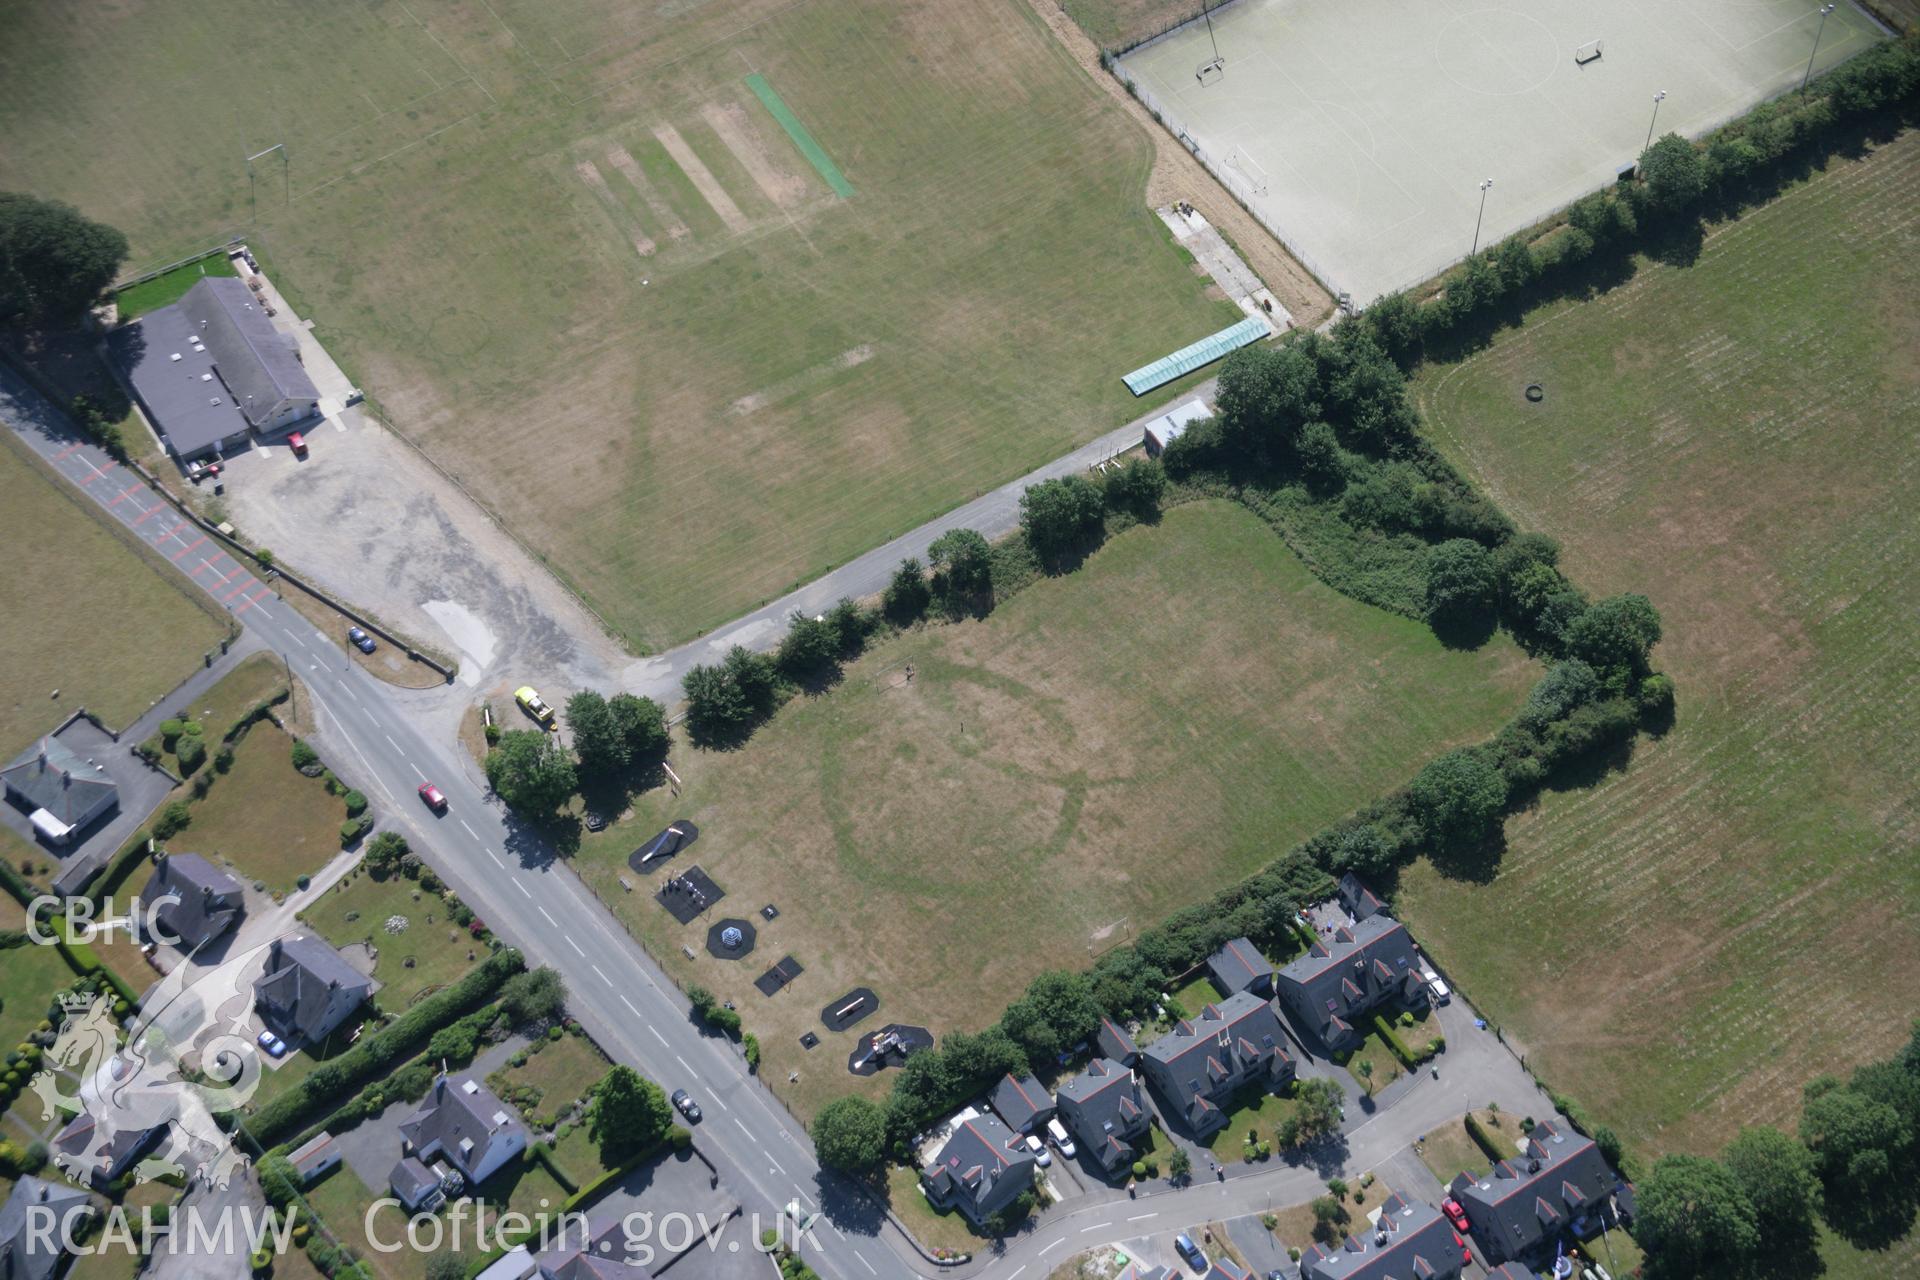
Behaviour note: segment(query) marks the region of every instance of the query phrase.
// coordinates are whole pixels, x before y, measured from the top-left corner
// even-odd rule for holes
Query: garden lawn
[[[1920,971],[1920,860],[1913,856],[1914,815],[1920,811],[1920,741],[1911,707],[1920,667],[1920,529],[1914,503],[1920,457],[1920,136],[1910,132],[1858,159],[1839,159],[1769,204],[1712,229],[1692,266],[1647,265],[1599,299],[1545,307],[1463,364],[1426,370],[1417,389],[1434,439],[1523,525],[1559,537],[1572,578],[1597,594],[1642,590],[1663,611],[1665,635],[1653,658],[1678,684],[1677,725],[1595,786],[1554,793],[1506,825],[1507,849],[1491,884],[1446,881],[1423,863],[1404,876],[1400,904],[1416,933],[1542,1077],[1647,1156],[1674,1149],[1714,1151],[1744,1123],[1793,1124],[1805,1082],[1886,1055],[1908,1037]],[[1546,389],[1539,405],[1522,398],[1529,381]]]
[[[9,74],[0,85],[0,167],[15,187],[67,201],[131,236],[134,266],[161,266],[245,229],[290,300],[394,428],[419,443],[632,643],[655,647],[702,632],[1167,400],[1203,373],[1135,401],[1120,375],[1242,318],[1179,250],[1143,198],[1152,140],[1060,47],[1026,1],[760,0],[636,10],[624,0],[266,6],[235,0],[128,8],[113,0],[9,10]],[[852,197],[837,197],[743,81],[762,73],[851,183]],[[253,61],[246,76],[208,75],[208,48],[244,29]],[[286,152],[256,160],[251,188],[245,157],[281,142]]]
[[[540,1052],[531,1054],[524,1066],[502,1068],[489,1077],[488,1083],[504,1096],[507,1090],[520,1085],[539,1089],[542,1098],[533,1108],[534,1114],[551,1119],[559,1106],[581,1098],[604,1076],[611,1064],[590,1040],[582,1035],[565,1034],[558,1041],[536,1040]]]
[[[1383,1202],[1391,1193],[1391,1188],[1376,1178],[1369,1187],[1360,1187],[1360,1174],[1347,1179],[1349,1190],[1342,1203],[1350,1218],[1349,1223],[1335,1232],[1331,1238],[1336,1240],[1353,1230],[1352,1223],[1364,1223],[1365,1215]],[[1277,1221],[1274,1233],[1283,1246],[1305,1250],[1314,1240],[1315,1219],[1309,1202],[1279,1210],[1275,1214]]]
[[[1274,1136],[1277,1126],[1299,1106],[1295,1100],[1269,1092],[1256,1095],[1243,1095],[1229,1112],[1227,1125],[1213,1136],[1206,1149],[1222,1164],[1247,1160],[1246,1148],[1249,1129],[1257,1132],[1258,1140],[1268,1143],[1271,1151],[1276,1153],[1281,1150]]]
[[[156,1181],[138,1184],[128,1189],[122,1201],[133,1236],[133,1246],[121,1241],[76,1258],[65,1273],[65,1280],[131,1280],[142,1272],[143,1259],[137,1247],[143,1223],[142,1212],[173,1204],[182,1194],[172,1187]],[[102,1241],[97,1232],[92,1242],[98,1247]]]
[[[289,673],[285,660],[276,654],[263,652],[250,655],[190,706],[182,718],[196,720],[202,723],[210,754],[245,712],[289,688]]]
[[[1449,1184],[1460,1172],[1484,1173],[1490,1169],[1492,1162],[1467,1131],[1464,1120],[1452,1120],[1427,1132],[1425,1141],[1415,1151],[1444,1187]],[[1495,1134],[1518,1133],[1516,1120],[1506,1116],[1503,1128],[1493,1128],[1494,1116],[1490,1112],[1478,1111],[1474,1115]]]
[[[348,1165],[343,1163],[305,1191],[304,1198],[311,1211],[324,1222],[341,1245],[355,1249],[380,1280],[425,1280],[427,1254],[406,1247],[391,1253],[371,1249],[366,1230],[368,1212],[376,1199],[391,1194],[383,1186],[378,1196],[364,1184]],[[396,1204],[381,1207],[373,1216],[375,1234],[384,1241],[404,1240],[407,1216]]]
[[[986,1026],[1040,969],[1072,968],[1266,864],[1294,843],[1409,777],[1447,747],[1486,737],[1518,707],[1538,668],[1502,639],[1470,653],[1443,648],[1426,626],[1358,603],[1319,583],[1269,527],[1236,504],[1202,500],[1114,538],[1074,574],[1032,584],[982,621],[923,628],[876,645],[829,694],[792,702],[737,752],[675,751],[683,794],[646,793],[627,820],[585,840],[574,864],[675,975],[733,1000],[766,1049],[764,1075],[786,1096],[788,1071],[803,1071],[792,1098],[803,1114],[850,1087],[883,1090],[885,1074],[863,1085],[828,1064],[850,1053],[854,1034],[824,1034],[820,1051],[806,1055],[795,1043],[828,1001],[861,984],[880,995],[882,1016],[946,1030]],[[697,861],[732,895],[718,913],[753,916],[765,902],[780,907],[746,962],[718,962],[705,954],[706,919],[678,928],[650,896],[665,874]],[[631,873],[626,856],[673,818],[693,818],[704,836],[666,872]],[[807,968],[795,986],[770,1002],[750,982],[787,951]]]
[[[425,994],[459,980],[475,963],[468,954],[478,957],[485,949],[464,930],[450,922],[446,901],[421,889],[418,883],[395,874],[382,882],[363,870],[357,870],[301,913],[301,918],[337,948],[366,942],[378,949],[373,977],[382,985],[374,998],[384,1011],[399,1013]],[[385,926],[392,917],[404,917],[408,925],[400,933],[390,933]]]
[[[43,1020],[55,995],[71,985],[76,975],[56,946],[36,944],[30,940],[20,946],[0,951],[0,974],[5,981],[0,993],[0,1053],[10,1050]],[[23,930],[26,920],[24,909],[8,894],[0,894],[0,930]]]
[[[222,251],[118,292],[114,296],[120,320],[128,321],[177,302],[201,279],[211,277],[232,277],[238,274],[230,258]]]
[[[30,454],[9,428],[0,434],[0,545],[35,548],[32,555],[10,555],[0,565],[0,599],[10,603],[0,614],[0,740],[0,762],[7,761],[83,706],[114,729],[122,729],[200,666],[204,652],[217,646],[227,627],[156,555],[141,546]]]
[[[894,1213],[899,1216],[919,1242],[930,1249],[945,1249],[967,1253],[978,1252],[991,1238],[976,1231],[968,1219],[957,1210],[938,1211],[925,1199],[916,1170],[896,1165],[888,1165],[886,1197]]]
[[[225,776],[218,775],[206,797],[191,803],[192,824],[171,842],[173,846],[227,862],[243,880],[262,883],[277,899],[296,888],[298,877],[315,873],[341,852],[340,827],[347,814],[342,799],[329,795],[321,779],[303,776],[291,763],[292,738],[268,720],[255,723],[237,746],[233,766]],[[211,756],[218,749],[216,736],[209,743],[209,760],[202,769],[212,770]]]

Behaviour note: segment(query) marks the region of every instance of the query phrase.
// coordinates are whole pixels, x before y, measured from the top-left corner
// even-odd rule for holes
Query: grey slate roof
[[[1248,938],[1241,937],[1229,941],[1209,957],[1206,963],[1212,977],[1225,993],[1232,994],[1247,990],[1265,990],[1270,983],[1275,968]]]
[[[1211,1264],[1205,1280],[1254,1280],[1253,1273],[1230,1258],[1223,1256],[1216,1256],[1211,1259]]]
[[[64,1252],[59,1242],[69,1215],[83,1210],[90,1202],[86,1192],[23,1174],[0,1210],[0,1278],[7,1280],[50,1280],[59,1266]],[[52,1240],[38,1237],[43,1223],[52,1226]]]
[[[1338,898],[1343,908],[1357,921],[1385,911],[1384,903],[1351,871],[1342,875],[1338,888]]]
[[[1276,989],[1296,1015],[1327,1043],[1335,1044],[1355,1030],[1359,1018],[1397,998],[1413,999],[1423,990],[1410,938],[1403,925],[1386,914],[1375,914],[1316,942],[1307,953],[1280,969]]]
[[[1197,1018],[1181,1021],[1167,1034],[1142,1050],[1143,1065],[1190,1126],[1201,1131],[1219,1122],[1218,1102],[1259,1075],[1274,1082],[1291,1076],[1296,1070],[1273,1002],[1251,992],[1240,992],[1217,1004],[1207,1006]]]
[[[214,356],[217,369],[249,423],[256,426],[270,418],[276,406],[288,400],[316,400],[319,394],[299,357],[297,340],[275,328],[245,282],[235,277],[209,277],[195,284],[176,304],[198,328],[204,344]]]
[[[152,916],[165,931],[179,941],[175,944],[189,951],[222,934],[245,914],[241,883],[196,853],[168,853],[159,855],[154,870],[139,898],[152,909]],[[162,901],[171,894],[177,901]]]
[[[66,1158],[66,1166],[82,1168],[94,1185],[103,1187],[117,1178],[136,1162],[167,1131],[165,1121],[150,1128],[116,1128],[108,1135],[102,1148],[96,1120],[91,1112],[83,1110],[56,1134],[51,1145]]]
[[[1458,1174],[1448,1190],[1466,1209],[1476,1237],[1494,1260],[1521,1257],[1553,1238],[1589,1209],[1603,1202],[1614,1187],[1615,1178],[1593,1141],[1552,1121],[1535,1124],[1523,1154],[1498,1162],[1484,1179]]]
[[[989,1101],[995,1113],[1013,1130],[1019,1133],[1028,1133],[1052,1117],[1055,1109],[1053,1100],[1037,1079],[1030,1075],[1019,1079],[1008,1073],[992,1090]]]
[[[1138,1057],[1138,1048],[1128,1032],[1109,1018],[1103,1018],[1096,1034],[1096,1044],[1101,1055],[1130,1066]]]
[[[525,1127],[512,1110],[472,1076],[451,1077],[441,1074],[415,1114],[399,1126],[403,1136],[416,1152],[430,1159],[436,1149],[470,1181],[495,1142],[516,1133],[525,1139]]]
[[[1453,1280],[1462,1272],[1461,1247],[1455,1243],[1453,1230],[1436,1208],[1396,1193],[1384,1202],[1375,1228],[1350,1236],[1338,1245],[1310,1244],[1300,1258],[1302,1280]]]
[[[551,1262],[542,1262],[538,1274],[541,1280],[649,1280],[653,1273],[648,1269],[627,1263],[618,1253],[622,1242],[617,1239],[612,1242],[615,1256],[596,1256],[585,1249],[578,1249]]]
[[[39,740],[0,771],[5,788],[32,809],[44,809],[65,825],[78,828],[85,825],[117,800],[117,786],[106,773],[97,770],[51,734]]]
[[[298,357],[297,341],[276,329],[243,281],[232,276],[200,279],[176,304],[160,309],[109,335],[109,348],[176,453],[189,457],[271,419],[288,401],[315,401],[319,394]]]
[[[958,1123],[933,1164],[921,1172],[924,1181],[935,1198],[958,1205],[978,1221],[990,1217],[1031,1185],[1036,1162],[1020,1140],[993,1115],[981,1115]]]
[[[1062,1120],[1093,1158],[1109,1171],[1132,1159],[1132,1145],[1151,1123],[1134,1074],[1124,1065],[1108,1058],[1095,1059],[1083,1072],[1060,1084],[1057,1093]]]
[[[317,938],[296,936],[273,941],[263,976],[254,985],[256,1000],[267,1007],[284,1026],[292,1028],[311,1040],[321,1040],[335,1028],[343,1016],[372,996],[373,982],[353,968],[332,946]]]
[[[399,1160],[389,1174],[389,1186],[396,1196],[410,1208],[417,1208],[429,1196],[440,1188],[440,1180],[423,1162],[414,1156],[408,1155]]]

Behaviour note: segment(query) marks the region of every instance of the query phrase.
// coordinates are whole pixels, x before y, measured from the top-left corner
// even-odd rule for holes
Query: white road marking
[[[306,647],[305,642],[299,639],[299,637],[289,632],[287,638],[304,648]]]
[[[477,834],[463,819],[459,819],[459,823],[468,833],[468,834],[476,839],[480,839]]]
[[[504,864],[496,853],[489,848],[486,850],[490,858],[494,861],[496,865],[504,868]]]
[[[624,996],[619,997],[623,1003],[634,1015],[639,1016],[640,1011]]]
[[[422,783],[426,783],[428,780],[425,774],[409,761],[409,765],[420,779]]]
[[[1080,1233],[1083,1234],[1103,1229],[1106,1224],[1098,1223],[1091,1226],[1085,1227],[1080,1229]]]
[[[357,694],[353,689],[351,685],[347,685],[343,684],[343,688],[350,698],[351,698],[357,703],[360,701]]]
[[[544,907],[540,907],[540,912],[550,925],[557,927],[557,921],[548,913]]]
[[[656,1028],[649,1026],[648,1029],[663,1046],[669,1044]]]
[[[872,1265],[862,1254],[857,1253],[854,1255],[858,1258],[871,1274],[877,1275],[878,1273]]]
[[[784,1176],[785,1171],[773,1158],[770,1154],[767,1157],[774,1170]],[[873,1269],[869,1265],[869,1270]]]
[[[735,1122],[739,1129],[751,1139],[753,1135],[746,1125],[736,1117]]]
[[[1027,1269],[1024,1264],[1008,1276],[1008,1280],[1015,1280]]]
[[[577,954],[584,958],[584,953],[575,941],[570,937],[567,938],[569,945],[573,947]]]
[[[604,972],[600,970],[597,965],[590,965],[594,972],[610,987],[614,985]]]
[[[688,1064],[684,1058],[676,1054],[676,1062],[677,1060],[685,1071],[692,1075],[694,1069]]]
[[[1048,1252],[1064,1243],[1064,1238],[1053,1242],[1040,1250],[1040,1254],[1043,1256]]]
[[[1157,1217],[1159,1213],[1148,1213],[1146,1214],[1133,1216],[1126,1219],[1127,1222],[1135,1222],[1147,1220]]]
[[[516,888],[522,893],[524,897],[531,899],[531,896],[524,884],[515,879],[514,883]]]
[[[383,737],[388,741],[395,751],[399,751],[400,749],[395,741],[390,736],[383,733]]]

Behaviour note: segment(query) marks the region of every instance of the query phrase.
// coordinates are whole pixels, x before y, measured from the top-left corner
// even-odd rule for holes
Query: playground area
[[[1695,137],[1768,97],[1797,87],[1810,62],[1816,75],[1882,38],[1872,19],[1844,2],[1822,21],[1817,5],[1796,0],[1701,0],[1685,5],[1588,5],[1559,0],[1509,7],[1454,0],[1411,6],[1380,0],[1321,5],[1303,0],[1244,0],[1128,53],[1116,67],[1143,100],[1322,282],[1358,305],[1429,278],[1472,251],[1518,230],[1616,178],[1642,151],[1651,128]]]

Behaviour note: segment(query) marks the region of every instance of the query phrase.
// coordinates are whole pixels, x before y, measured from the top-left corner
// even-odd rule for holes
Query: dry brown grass
[[[809,1055],[795,1043],[827,1002],[855,985],[872,985],[883,1006],[862,1032],[896,1019],[944,1030],[983,1027],[1040,968],[1071,967],[1266,862],[1289,845],[1414,772],[1429,755],[1488,733],[1513,710],[1536,668],[1503,642],[1471,654],[1443,650],[1426,627],[1355,603],[1319,583],[1263,523],[1225,502],[1176,507],[1162,525],[1120,535],[1074,575],[1033,585],[981,623],[927,628],[879,645],[832,693],[792,704],[735,753],[675,752],[685,796],[643,795],[628,820],[586,843],[577,864],[677,977],[735,999],[766,1047],[766,1077],[784,1092],[788,1070],[803,1071],[796,1101],[803,1113],[853,1084],[843,1067],[854,1036],[830,1035]],[[691,853],[731,894],[715,914],[755,917],[759,948],[748,962],[716,962],[703,951],[708,920],[680,930],[647,895],[663,873],[642,879],[624,865],[632,848],[675,817],[693,817],[704,833]],[[796,986],[768,1001],[749,982],[788,950],[808,968]],[[770,901],[783,912],[771,925],[755,916]]]

